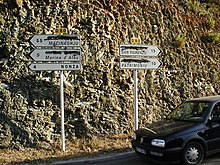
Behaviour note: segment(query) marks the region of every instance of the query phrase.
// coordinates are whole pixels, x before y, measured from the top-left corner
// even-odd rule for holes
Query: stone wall
[[[219,45],[219,1],[209,1],[193,4],[189,1],[141,0],[109,0],[43,0],[37,1],[25,0],[0,0],[0,67],[1,71],[0,84],[0,147],[16,147],[37,145],[38,142],[45,142],[49,144],[60,139],[60,129],[59,72],[33,72],[27,67],[31,62],[29,54],[33,48],[28,41],[35,34],[52,34],[57,27],[67,27],[69,34],[79,34],[81,38],[83,58],[82,63],[82,68],[81,72],[65,71],[65,127],[66,137],[70,140],[77,138],[95,136],[93,135],[130,134],[133,129],[133,75],[131,70],[119,70],[119,44],[129,44],[132,37],[140,37],[143,44],[159,46],[163,52],[159,57],[163,64],[161,68],[155,71],[145,70],[138,71],[139,107],[140,127],[157,120],[165,115],[181,102],[189,98],[220,94],[219,57],[220,50]]]

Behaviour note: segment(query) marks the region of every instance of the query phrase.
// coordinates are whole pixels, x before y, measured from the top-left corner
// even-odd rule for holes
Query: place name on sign
[[[147,54],[147,49],[136,50],[132,49],[124,49],[126,50],[121,50],[121,54],[132,55],[143,55]]]
[[[161,62],[157,59],[146,59],[130,58],[132,59],[126,58],[121,58],[120,61],[120,68],[123,69],[150,69],[154,70],[159,68],[161,64]]]
[[[79,47],[80,45],[80,36],[78,35],[65,35],[47,34],[37,34],[39,35],[34,35],[30,40],[30,41],[34,46],[41,47],[68,47],[72,46],[75,47]]]
[[[67,61],[80,61],[81,59],[81,51],[80,49],[70,50],[50,50],[40,49],[36,49],[30,53],[31,58],[36,61]]]
[[[81,63],[34,63],[30,65],[29,64],[29,68],[34,71],[59,71],[62,70],[60,71],[64,70],[62,71],[69,70],[80,70],[81,65],[79,64]]]
[[[149,67],[149,64],[145,63],[146,64],[138,63],[123,63],[121,64],[122,68],[145,68]]]
[[[64,50],[49,50],[45,51],[45,54],[69,54],[80,55],[80,49],[75,49],[77,50],[68,50],[70,51]]]
[[[67,55],[63,56],[51,55],[46,55],[45,57],[45,61],[49,61],[47,60],[52,61],[52,60],[55,61],[77,61],[81,59],[80,56],[74,55]]]
[[[80,68],[78,64],[61,64],[60,67],[62,69],[76,69]]]
[[[69,45],[74,46],[79,46],[79,42],[75,41],[65,40],[61,41],[48,41],[48,46],[71,46]]]
[[[157,46],[151,45],[120,45],[120,55],[123,56],[157,56],[159,55],[161,51]]]

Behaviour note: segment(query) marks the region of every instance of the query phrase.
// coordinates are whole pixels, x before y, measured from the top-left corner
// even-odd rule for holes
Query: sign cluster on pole
[[[70,35],[66,34],[68,29],[64,28],[57,28],[55,33],[61,33],[59,34],[38,34],[33,36],[30,41],[32,45],[36,48],[30,54],[30,56],[35,62],[30,65],[29,66],[30,69],[34,71],[60,71],[60,94],[61,124],[61,128],[62,148],[64,152],[65,150],[65,145],[64,112],[64,89],[63,85],[64,77],[63,71],[68,70],[80,70],[81,68],[81,60],[82,58],[80,44],[81,46],[80,36],[78,35]]]
[[[56,34],[37,34],[32,37],[30,41],[36,49],[30,53],[30,57],[37,62],[30,64],[29,68],[34,71],[46,71],[55,70],[59,71],[63,70],[80,70],[81,66],[81,61],[82,55],[81,57],[80,40],[80,36],[78,35],[70,35],[64,34],[66,35]]]
[[[154,70],[159,68],[161,64],[161,63],[157,58],[161,51],[157,46],[151,45],[146,45],[128,44],[126,45],[120,45],[120,68],[123,69],[149,69]]]
[[[157,57],[161,52],[161,51],[157,46],[151,45],[141,45],[141,41],[140,38],[132,38],[131,40],[132,44],[124,44],[120,45],[120,68],[123,69],[133,69],[134,81],[134,129],[137,130],[138,128],[138,85],[137,70],[141,69],[154,70],[158,69],[161,65],[161,63],[157,58]]]

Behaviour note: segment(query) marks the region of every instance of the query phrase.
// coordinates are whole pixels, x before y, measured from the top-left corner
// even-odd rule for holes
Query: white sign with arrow
[[[79,49],[64,50],[60,49],[52,49],[48,50],[42,49],[34,49],[36,50],[32,51],[30,55],[33,60],[38,61],[80,61],[81,59],[81,50]]]
[[[150,59],[152,58],[120,58],[120,68],[123,69],[143,69],[154,70],[159,68],[161,64],[161,63],[158,59],[154,58]]]
[[[120,55],[123,56],[157,56],[159,55],[161,51],[157,46],[151,45],[135,45],[129,44],[131,45],[120,45]]]
[[[81,66],[80,63],[31,63],[33,64],[29,65],[29,68],[34,71],[57,71],[72,70],[80,70]]]
[[[39,47],[73,47],[80,46],[80,36],[78,35],[68,35],[50,34],[37,34],[32,37],[30,41],[34,46]]]

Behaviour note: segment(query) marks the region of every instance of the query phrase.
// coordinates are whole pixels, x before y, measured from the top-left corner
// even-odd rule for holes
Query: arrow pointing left
[[[30,40],[30,41],[34,46],[39,47],[74,47],[79,47],[80,45],[80,36],[78,35],[65,35],[47,34],[36,34],[38,35],[34,35]]]
[[[34,71],[58,71],[73,70],[80,70],[81,67],[80,63],[33,63],[29,65],[29,68]]]
[[[81,59],[81,50],[79,49],[63,50],[58,50],[56,49],[52,50],[38,49],[34,49],[36,50],[32,51],[30,55],[33,60],[38,61],[80,61]]]

